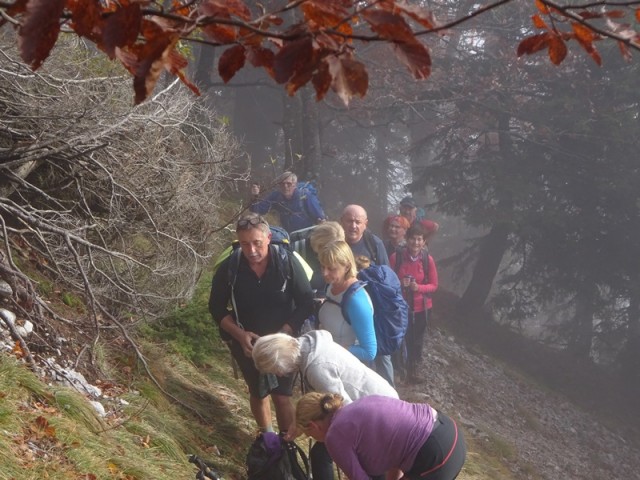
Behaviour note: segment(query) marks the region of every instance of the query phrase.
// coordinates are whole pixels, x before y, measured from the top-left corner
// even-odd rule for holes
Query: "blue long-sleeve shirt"
[[[341,304],[344,292],[337,295],[331,294],[331,287],[326,290],[327,298],[333,302],[325,301],[319,313],[321,328],[328,330],[332,335],[335,342],[341,345],[363,362],[370,362],[375,358],[377,351],[377,343],[373,320],[373,307],[370,297],[364,288],[359,288],[350,298],[345,306],[346,313],[351,323],[346,322],[342,314]]]
[[[274,209],[279,215],[281,226],[289,232],[306,228],[315,225],[319,219],[326,219],[326,216],[316,195],[308,193],[301,195],[300,189],[297,187],[290,199],[286,199],[280,191],[274,191],[270,193],[263,199],[255,203],[250,206],[250,211],[263,215]]]

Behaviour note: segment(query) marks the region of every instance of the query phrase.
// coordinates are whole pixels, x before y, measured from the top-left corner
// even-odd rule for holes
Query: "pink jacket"
[[[432,309],[432,300],[431,296],[438,288],[438,278],[436,266],[432,256],[428,254],[428,272],[427,279],[428,283],[424,284],[425,278],[425,274],[423,268],[422,253],[417,260],[412,261],[409,255],[407,248],[403,248],[401,253],[403,256],[399,270],[395,269],[396,261],[396,253],[393,253],[390,258],[390,265],[398,275],[401,282],[403,278],[408,275],[413,276],[418,284],[418,291],[413,293],[414,300],[413,305],[414,312],[421,312],[425,310],[425,296],[426,298],[426,309]],[[403,288],[403,294],[407,300],[407,292]]]

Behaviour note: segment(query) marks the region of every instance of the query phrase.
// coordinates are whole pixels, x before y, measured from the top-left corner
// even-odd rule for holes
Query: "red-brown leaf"
[[[316,92],[316,100],[321,101],[325,96],[328,90],[331,86],[332,78],[329,71],[329,67],[326,59],[323,59],[318,66],[316,73],[313,75],[312,82]]]
[[[63,12],[65,4],[65,0],[30,0],[27,4],[22,23],[19,29],[18,37],[18,41],[21,57],[33,70],[38,69],[49,55],[50,52],[57,40],[60,30],[60,18]]]
[[[623,18],[626,16],[626,12],[622,10],[613,10],[605,12],[604,12],[603,16],[610,18]]]
[[[4,7],[8,16],[10,17],[14,17],[23,13],[26,11],[28,0],[16,0],[12,5],[8,7]],[[0,27],[7,22],[6,18],[4,16],[0,18]]]
[[[624,42],[620,41],[618,41],[618,46],[622,56],[625,61],[629,62],[632,60],[632,56],[629,48]]]
[[[197,95],[199,96],[200,92],[196,85],[191,82],[185,75],[184,70],[188,65],[188,60],[173,47],[168,53],[165,68],[173,74],[179,77],[181,81]]]
[[[143,31],[145,35],[146,42],[115,49],[115,55],[134,76],[135,103],[139,104],[147,98],[153,90],[160,74],[164,69],[170,53],[175,47],[179,39],[179,35],[167,32],[151,22],[143,22]]]
[[[210,39],[216,42],[223,44],[228,44],[232,43],[237,40],[238,33],[236,28],[231,26],[218,24],[209,24],[203,28],[204,34]]]
[[[287,42],[284,45],[276,54],[274,60],[275,81],[281,84],[288,82],[297,71],[303,70],[314,54],[312,40],[310,37],[304,37],[299,39]]]
[[[240,45],[236,45],[224,51],[219,60],[218,65],[218,70],[221,77],[226,84],[236,73],[239,70],[244,66],[246,58],[246,50],[244,46]]]
[[[567,48],[565,43],[563,39],[558,35],[551,35],[548,42],[548,51],[549,57],[551,61],[554,65],[558,65],[566,58],[567,52]]]
[[[372,30],[384,39],[399,42],[411,42],[416,40],[412,30],[401,15],[379,9],[372,9],[362,12],[362,16],[369,24]]]
[[[549,14],[550,11],[548,7],[543,3],[539,0],[535,0],[535,4],[537,8],[541,13],[545,14]]]
[[[572,27],[577,41],[583,48],[593,59],[598,65],[601,65],[602,61],[600,56],[593,44],[593,41],[597,40],[598,38],[596,34],[586,27],[580,24],[576,23],[572,23]]]
[[[394,51],[399,60],[407,67],[415,79],[424,79],[428,78],[431,72],[431,60],[430,55],[426,47],[415,39],[413,42],[403,43],[397,41],[394,45]]]
[[[85,37],[95,42],[102,49],[102,34],[104,27],[104,19],[102,16],[102,10],[99,3],[92,0],[72,0],[67,2],[67,7],[71,13],[71,20],[70,27],[80,36]]]
[[[433,15],[432,11],[424,9],[424,8],[418,5],[409,4],[403,0],[398,0],[396,3],[395,8],[403,12],[426,29],[434,29],[437,23]]]
[[[247,6],[240,0],[207,0],[201,4],[199,8],[199,12],[204,15],[210,17],[230,18],[234,16],[244,21],[249,21],[251,18],[251,13]]]
[[[109,15],[105,22],[103,40],[104,48],[108,55],[113,58],[116,47],[121,47],[132,45],[136,42],[142,23],[142,12],[138,3],[133,3],[118,8],[114,13]]]
[[[539,29],[548,29],[547,25],[541,17],[537,14],[532,16],[532,20],[535,27]]]
[[[571,25],[576,37],[579,42],[591,43],[595,40],[595,35],[593,31],[584,25],[576,22],[572,22]]]
[[[364,97],[368,88],[368,75],[366,69],[363,64],[350,58],[330,56],[327,59],[329,67],[329,71],[332,78],[332,82],[331,87],[341,99],[346,106],[354,96]]]
[[[269,49],[262,47],[252,47],[247,50],[246,56],[250,63],[255,67],[263,67],[272,79],[275,75],[273,66],[274,62],[275,55],[273,51]]]
[[[550,35],[547,31],[546,33],[537,34],[526,38],[522,40],[518,46],[517,51],[517,56],[519,57],[525,54],[529,55],[537,52],[547,48]]]
[[[636,9],[635,12],[635,17],[637,22],[640,23],[640,9]]]
[[[317,2],[310,1],[302,4],[301,9],[308,24],[314,25],[314,30],[319,29],[335,28],[340,32],[346,35],[352,35],[352,28],[349,22],[342,21],[349,16],[349,11],[342,5],[336,2],[327,2],[329,1]]]

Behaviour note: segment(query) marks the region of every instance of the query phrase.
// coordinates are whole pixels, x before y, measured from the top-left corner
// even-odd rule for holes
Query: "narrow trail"
[[[424,382],[415,385],[399,384],[398,390],[402,398],[412,401],[427,401],[459,420],[466,435],[478,442],[499,442],[505,451],[504,464],[510,474],[494,478],[534,479],[541,478],[549,480],[570,479],[602,480],[640,478],[640,437],[636,428],[624,429],[603,414],[610,405],[602,404],[600,410],[589,411],[577,405],[562,394],[540,385],[508,364],[474,351],[475,347],[466,347],[451,334],[432,326],[429,333],[424,364]]]

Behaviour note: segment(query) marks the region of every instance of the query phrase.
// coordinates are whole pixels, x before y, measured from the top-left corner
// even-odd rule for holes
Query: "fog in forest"
[[[567,40],[567,56],[555,66],[546,50],[518,57],[518,44],[538,31],[531,16],[536,2],[506,2],[441,33],[420,36],[431,57],[431,76],[416,81],[387,41],[358,43],[357,51],[368,75],[367,95],[352,97],[348,105],[332,90],[319,102],[312,81],[289,96],[287,88],[247,61],[226,84],[218,70],[221,55],[230,48],[194,42],[185,47],[189,77],[202,93],[200,97],[174,77],[163,73],[145,101],[135,105],[130,74],[89,41],[62,35],[53,53],[36,73],[21,61],[16,31],[0,28],[0,240],[0,299],[34,328],[36,336],[20,345],[27,363],[34,367],[39,352],[58,352],[67,325],[80,326],[50,310],[48,295],[59,296],[95,339],[106,331],[127,332],[162,321],[166,314],[193,302],[214,258],[230,243],[235,219],[249,206],[251,184],[260,184],[263,195],[277,188],[276,178],[287,169],[315,184],[328,219],[338,221],[344,206],[355,203],[367,209],[369,230],[385,239],[384,221],[408,195],[417,203],[419,216],[440,225],[427,246],[437,266],[439,280],[427,337],[425,382],[401,380],[404,392],[422,400],[428,396],[459,414],[463,427],[478,434],[507,427],[518,442],[524,426],[508,417],[518,415],[539,438],[519,448],[527,460],[557,470],[566,463],[609,473],[611,462],[635,471],[638,455],[626,454],[636,446],[640,424],[636,411],[640,393],[640,101],[638,86],[639,62],[613,40],[587,44]],[[481,6],[473,2],[444,2],[428,6],[440,21],[462,18]],[[582,438],[550,463],[541,446],[554,450],[571,435]],[[73,354],[76,363],[94,358],[88,346]],[[83,312],[68,292],[80,292],[88,308]],[[531,394],[522,385],[533,384],[542,394]],[[590,429],[594,411],[600,429]]]
[[[442,37],[428,37],[433,60],[433,75],[426,81],[414,81],[391,57],[388,45],[371,44],[364,55],[369,68],[369,94],[345,107],[334,94],[318,104],[310,87],[292,97],[258,70],[246,68],[224,87],[212,69],[215,50],[201,51],[195,77],[207,81],[207,95],[228,119],[248,152],[252,179],[269,188],[278,173],[291,168],[302,179],[316,181],[321,199],[329,217],[336,220],[345,204],[356,203],[367,208],[370,229],[381,236],[383,219],[388,213],[397,212],[399,199],[412,193],[427,217],[440,223],[440,230],[429,246],[441,276],[441,289],[460,295],[461,314],[471,323],[485,307],[499,323],[540,340],[545,345],[570,352],[573,357],[637,379],[640,363],[640,208],[638,63],[624,61],[614,44],[598,45],[604,61],[601,68],[577,46],[560,66],[553,66],[545,55],[517,58],[515,50],[522,32],[508,26],[526,24],[528,11],[516,3],[469,22],[466,28]],[[246,199],[243,185],[239,185],[238,199]]]

